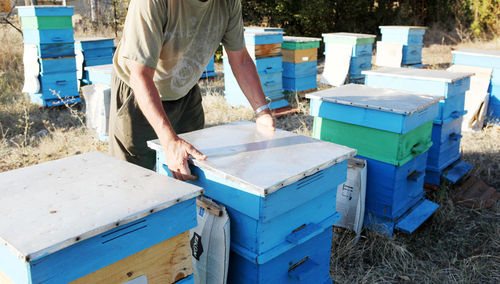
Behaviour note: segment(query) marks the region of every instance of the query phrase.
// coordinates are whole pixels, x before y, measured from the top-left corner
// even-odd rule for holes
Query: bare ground
[[[440,204],[438,212],[412,235],[397,233],[390,238],[365,230],[357,244],[353,233],[339,229],[335,229],[332,255],[331,274],[335,283],[393,283],[397,282],[424,283],[500,283],[500,210],[498,202],[492,209],[473,210],[454,205],[450,198],[454,190],[454,186],[442,185],[437,191],[428,194],[428,198]],[[96,138],[93,132],[85,128],[82,114],[78,108],[71,109],[64,107],[53,109],[43,109],[29,103],[29,99],[21,93],[23,79],[22,60],[22,37],[12,29],[0,27],[0,40],[5,48],[0,49],[0,172],[94,150],[106,151],[107,145]],[[461,149],[464,159],[474,165],[473,173],[500,191],[500,128],[489,124],[481,133],[464,133]],[[204,94],[204,104],[207,126],[245,119],[252,120],[252,111],[245,108],[235,108],[227,105],[223,97],[223,78],[219,77],[214,81],[200,81]],[[430,45],[423,50],[424,62],[435,68],[447,68],[451,63],[451,49],[463,47],[486,48],[500,48],[500,41],[484,43],[470,42],[456,45]],[[305,135],[311,135],[312,119],[308,114],[308,101],[294,99],[290,102],[299,109],[298,113],[277,119],[277,127]]]

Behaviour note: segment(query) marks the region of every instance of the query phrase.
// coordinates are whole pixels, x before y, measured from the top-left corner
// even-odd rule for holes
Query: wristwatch
[[[255,110],[254,115],[256,116],[262,112],[270,108],[269,107],[267,104],[265,104],[259,107]]]

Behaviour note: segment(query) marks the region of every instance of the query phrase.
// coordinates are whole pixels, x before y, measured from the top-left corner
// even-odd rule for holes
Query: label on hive
[[[192,252],[192,256],[197,260],[199,261],[202,254],[204,250],[203,249],[202,241],[201,240],[201,236],[199,235],[195,232],[192,237],[190,243],[191,248]]]

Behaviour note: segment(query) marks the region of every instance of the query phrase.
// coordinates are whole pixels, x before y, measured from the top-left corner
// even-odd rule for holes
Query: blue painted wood
[[[391,237],[396,226],[399,231],[400,228],[402,232],[408,233],[410,228],[403,225],[407,224],[414,224],[410,227],[415,227],[417,228],[427,220],[432,214],[429,209],[435,207],[435,205],[427,204],[429,201],[425,199],[421,199],[401,217],[397,219],[390,219],[377,216],[370,213],[365,213],[364,224],[365,228],[373,230]],[[422,203],[426,203],[422,209],[418,208]],[[403,222],[402,225],[404,226],[397,226],[399,222]],[[429,212],[431,214],[427,216]]]
[[[228,283],[249,283],[253,284],[258,283],[323,283],[329,276],[329,267],[331,252],[332,230],[329,228],[324,230],[321,234],[298,246],[263,264],[258,264],[243,257],[232,250],[230,256],[231,262],[229,268],[228,279]],[[300,268],[303,264],[306,268]]]
[[[40,69],[42,76],[53,73],[65,73],[76,72],[76,62],[75,57],[67,57],[65,58],[50,58],[42,59],[44,58],[39,59],[40,67]]]
[[[282,43],[283,41],[283,33],[281,32],[260,32],[256,33],[252,32],[246,32],[244,33],[245,43],[247,45],[256,45],[271,44]]]
[[[204,78],[208,78],[215,77],[219,74],[218,73],[210,71],[206,72],[203,72],[200,78],[202,79]]]
[[[365,76],[363,75],[360,77],[349,77],[349,83],[358,84],[365,84]]]
[[[61,6],[57,7],[53,6],[17,6],[19,17],[42,16],[71,16],[75,13],[73,7],[69,6]]]
[[[131,223],[121,226],[92,238],[88,239],[57,252],[31,261],[31,278],[33,283],[66,283],[77,279],[161,242],[171,238],[196,226],[196,210],[195,199],[190,199]]]
[[[496,67],[498,68],[493,69],[490,85],[500,85],[500,66]]]
[[[341,104],[332,103],[318,100],[316,99],[310,99],[310,115],[357,125],[398,133],[407,133],[412,130],[433,119],[437,116],[439,109],[439,104],[435,103],[408,116],[392,112],[380,111]]]
[[[274,57],[258,59],[254,60],[255,65],[259,74],[266,73],[272,73],[279,72],[283,70],[282,65],[282,57],[280,56],[278,57]],[[227,62],[227,59],[224,59],[223,62]],[[226,65],[224,65],[224,70],[226,70]]]
[[[113,55],[113,49],[108,47],[107,48],[103,48],[89,49],[83,51],[83,53],[85,60],[96,58],[105,57],[112,57]]]
[[[205,72],[213,72],[215,71],[214,58],[213,56],[207,65],[206,69],[205,67]]]
[[[19,259],[4,245],[0,245],[0,271],[4,274],[14,283],[29,283],[30,267],[24,262]]]
[[[452,161],[448,164],[443,164],[440,168],[436,168],[431,166],[427,166],[426,171],[425,179],[425,183],[435,185],[440,185],[441,177],[441,176],[443,172],[447,171],[447,168],[452,166],[455,162],[459,160],[462,156],[463,155],[459,154],[456,160]]]
[[[448,122],[460,117],[462,117],[465,113],[464,109],[465,105],[465,93],[453,96],[439,102],[439,113],[435,120],[435,124],[440,124]]]
[[[195,283],[194,279],[194,275],[192,273],[191,275],[178,281],[174,282],[174,284],[193,284]]]
[[[113,56],[109,56],[111,57],[101,57],[85,59],[84,64],[84,66],[95,66],[99,65],[112,64],[113,62]]]
[[[297,78],[291,78],[283,77],[283,89],[285,90],[297,92],[306,90],[315,89],[317,88],[317,77],[318,76],[314,75],[313,76]]]
[[[71,105],[73,104],[80,103],[82,102],[80,96],[79,98],[79,93],[75,94],[75,96],[73,97],[65,98],[61,100],[62,99],[44,99],[44,95],[40,93],[35,93],[37,94],[29,94],[30,98],[30,101],[35,104],[45,107],[50,107],[59,106],[67,104]]]
[[[423,202],[419,203],[410,213],[400,220],[395,224],[395,229],[403,232],[409,234],[411,234],[422,224],[431,216],[433,215],[435,211],[439,208],[439,205],[433,202],[424,199]]]
[[[443,178],[454,184],[456,183],[463,177],[471,170],[473,166],[470,164],[462,160],[458,160],[454,163],[445,171],[442,173]]]
[[[308,62],[298,63],[283,62],[283,77],[294,78],[306,77],[311,76],[316,76],[317,74],[317,61],[312,61]]]
[[[417,64],[422,62],[422,51],[423,45],[403,45],[403,54],[402,63],[403,65],[410,64]]]
[[[395,75],[393,76],[382,75],[368,72],[370,73],[366,73],[366,86],[381,87],[400,90],[419,92],[436,95],[443,96],[447,98],[463,94],[469,89],[470,83],[470,76],[450,83],[442,81],[421,79],[413,77],[404,77]]]
[[[461,129],[463,118],[459,118],[445,124],[433,126],[432,137],[433,144],[429,151],[427,165],[434,168],[440,168],[444,165],[448,165],[460,156]]]
[[[489,87],[488,92],[489,92],[491,97],[495,97],[497,99],[495,100],[500,100],[500,84],[490,84]]]
[[[111,86],[111,75],[110,73],[98,72],[94,70],[95,71],[88,71],[88,78],[92,85],[93,84],[102,84],[106,85]]]
[[[372,67],[372,63],[371,65],[372,58],[371,54],[367,56],[353,57],[351,57],[351,60],[349,70],[349,75],[361,75],[361,72],[365,70],[370,70]]]
[[[274,72],[276,73],[259,74],[260,79],[263,90],[265,93],[268,92],[272,91],[281,90],[283,89],[282,76],[282,72]]]
[[[460,50],[456,50],[458,51],[453,52],[453,65],[460,65],[473,66],[491,68],[495,70],[500,68],[500,57],[496,56],[497,57],[490,56],[486,53],[482,55],[478,53],[476,54],[465,54],[460,52]]]
[[[276,91],[266,92],[265,95],[267,100],[270,101],[274,101],[283,99],[284,95],[282,90],[278,90]]]
[[[380,26],[382,37],[382,41],[391,42],[399,42],[405,44],[423,44],[423,38],[425,34],[426,30],[424,29],[410,29],[406,27],[397,28],[393,27],[388,27]]]
[[[68,57],[75,56],[74,44],[72,43],[53,43],[51,44],[41,44],[36,47],[38,47],[39,55],[40,58],[49,58]]]
[[[493,120],[500,118],[500,103],[491,103],[488,105],[488,109],[487,113],[488,117],[493,118]]]
[[[289,107],[290,105],[288,101],[284,99],[278,99],[280,100],[275,100],[269,103],[268,104],[270,109],[273,110],[279,109],[282,108]]]
[[[259,197],[239,190],[236,184],[219,178],[208,172],[204,172],[197,168],[192,166],[192,173],[198,176],[198,180],[193,183],[204,188],[205,195],[226,206],[231,220],[231,242],[257,254],[262,254],[283,243],[288,235],[295,229],[305,224],[314,223],[319,223],[335,213],[336,187],[346,179],[347,169],[347,160],[287,186],[265,197]],[[157,172],[163,174],[168,173],[164,155],[157,153]],[[315,212],[312,216],[309,212]]]
[[[65,98],[61,100],[62,99],[45,99],[43,98],[43,94],[39,93],[34,93],[36,94],[29,94],[30,98],[30,101],[35,104],[45,107],[52,107],[59,106],[67,104],[70,105],[82,102],[80,96],[79,98],[79,93],[75,94],[75,96],[73,97]]]
[[[63,43],[74,43],[74,33],[73,29],[68,29],[46,30],[37,30],[31,29],[29,30],[23,30],[23,42],[26,44],[40,44]]]
[[[78,91],[77,76],[76,71],[77,70],[70,72],[45,74],[40,77],[40,89],[43,94],[45,99],[52,99],[59,98],[53,92],[59,93],[59,96],[64,97],[74,96]]]
[[[419,201],[424,195],[423,187],[427,158],[427,152],[411,160],[407,163],[399,167],[364,157],[360,157],[367,160],[367,183],[366,192],[365,211],[380,217],[395,219],[400,217]]]
[[[112,38],[104,38],[100,39],[96,38],[89,38],[87,39],[77,39],[75,43],[75,49],[78,50],[85,51],[94,49],[109,48],[113,48],[114,46],[114,39]]]
[[[373,44],[365,44],[363,45],[354,45],[353,48],[352,54],[354,57],[371,56],[372,56],[373,52]]]

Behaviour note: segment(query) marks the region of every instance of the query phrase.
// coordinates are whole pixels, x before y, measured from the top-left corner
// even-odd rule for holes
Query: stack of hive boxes
[[[130,283],[194,283],[189,242],[189,230],[196,227],[196,197],[201,194],[202,188],[165,177],[148,170],[98,152],[92,152],[0,174],[0,215],[8,216],[0,224],[0,284],[39,283]]]
[[[392,236],[394,228],[410,234],[438,209],[438,205],[425,199],[423,189],[428,149],[432,146],[431,137],[433,121],[439,111],[439,100],[443,97],[351,84],[333,89],[324,90],[306,95],[311,101],[310,114],[314,116],[313,137],[357,149],[359,157],[367,160],[367,180],[365,212],[365,226]]]
[[[21,19],[23,34],[23,39],[25,46],[25,50],[31,46],[36,50],[38,62],[29,62],[39,66],[38,78],[40,85],[38,92],[30,93],[31,102],[45,106],[53,106],[81,102],[78,90],[76,65],[74,47],[74,41],[72,21],[73,7],[51,6],[24,6],[18,7],[18,13]],[[25,70],[38,67],[29,66],[25,66]]]
[[[335,207],[337,186],[346,180],[347,170],[347,159],[355,155],[355,150],[345,147],[280,130],[270,135],[257,131],[255,123],[239,122],[197,131],[180,136],[209,157],[210,162],[193,160],[192,173],[199,178],[193,183],[204,188],[204,194],[227,207],[230,218],[231,226],[231,248],[228,278],[228,283],[332,283],[329,274],[329,266],[331,254],[332,225],[340,219]],[[147,144],[157,151],[157,171],[164,174],[169,174],[165,159],[163,148],[156,139]]]
[[[245,28],[245,39],[247,50],[254,61],[258,72],[263,90],[271,110],[275,110],[287,107],[289,107],[289,103],[284,99],[282,79],[282,58],[281,45],[283,41],[283,30],[274,28]],[[225,98],[230,105],[251,107],[239,86],[230,65],[226,55],[224,55],[223,60],[225,91]]]
[[[432,132],[432,140],[433,144],[429,152],[425,181],[426,183],[436,185],[440,184],[441,175],[450,181],[454,183],[463,176],[471,169],[471,165],[461,160],[460,147],[462,122],[464,113],[465,93],[469,89],[471,73],[458,73],[441,70],[437,70],[406,68],[383,68],[377,70],[365,71],[367,86],[379,87],[416,92],[440,96],[445,98],[439,102],[439,114],[435,117]]]
[[[215,71],[214,57],[212,57],[206,68],[201,77],[202,78],[209,78],[217,76],[217,74]]]
[[[412,26],[380,26],[382,37],[382,42],[394,42],[403,44],[402,65],[414,65],[422,63],[422,57],[423,41],[426,29],[426,27]]]
[[[327,60],[329,56],[335,57],[335,45],[348,45],[352,47],[352,50],[348,75],[349,81],[351,83],[364,83],[364,75],[362,75],[362,71],[372,69],[372,62],[373,44],[376,37],[375,35],[351,33],[328,33],[322,35],[325,43],[325,55]]]
[[[89,71],[86,70],[86,66],[87,67],[102,65],[112,64],[114,51],[114,38],[87,38],[83,39],[77,39],[75,46],[77,56],[83,57],[83,62],[77,62],[82,64],[78,66],[78,70],[83,70],[82,76],[80,78],[82,83],[87,84],[92,84],[92,82],[89,78]]]
[[[479,67],[492,68],[492,74],[488,91],[490,94],[487,114],[496,124],[500,118],[500,51],[496,50],[486,50],[464,49],[458,50],[452,51],[453,55],[453,64],[457,65],[474,66]]]
[[[285,36],[283,39],[282,49],[283,53],[283,89],[288,91],[297,92],[312,90],[317,89],[317,54],[321,39],[315,38]]]

